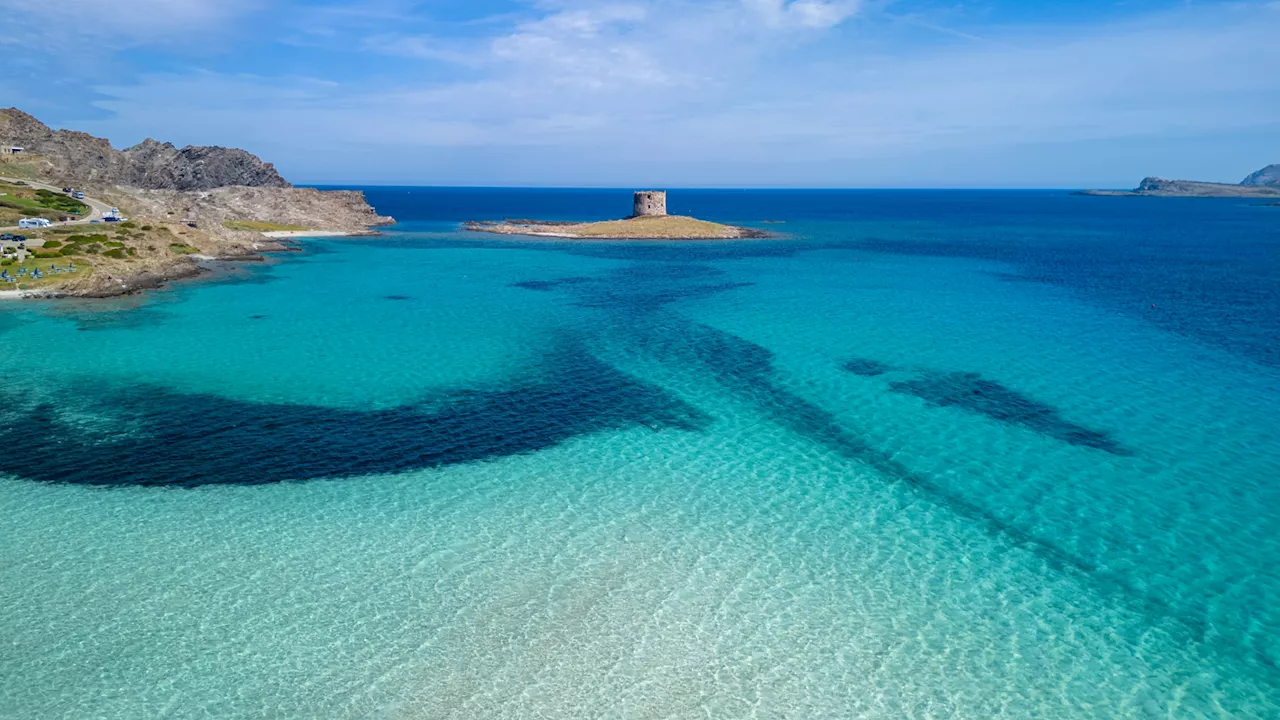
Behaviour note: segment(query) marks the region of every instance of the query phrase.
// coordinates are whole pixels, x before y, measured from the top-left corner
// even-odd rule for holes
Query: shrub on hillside
[[[103,234],[95,234],[91,235],[73,235],[66,238],[66,242],[71,243],[83,243],[104,242],[108,240],[108,236]]]
[[[106,251],[102,253],[102,256],[117,259],[122,259],[126,256],[121,248],[115,248]]]

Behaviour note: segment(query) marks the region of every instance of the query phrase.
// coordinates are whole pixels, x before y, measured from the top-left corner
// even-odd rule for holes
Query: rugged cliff
[[[272,187],[292,187],[279,174],[272,165],[241,149],[217,147],[189,146],[179,149],[171,144],[148,139],[124,151],[128,176],[117,184],[146,189],[170,189],[182,191],[197,191],[229,186]]]
[[[59,182],[91,187],[125,186],[146,189],[168,189],[184,191],[204,190],[228,186],[290,187],[272,165],[243,150],[230,148],[191,146],[181,148],[149,139],[123,151],[114,149],[107,140],[76,131],[51,129],[32,116],[15,108],[0,110],[0,144],[22,146],[26,154],[44,160],[49,165],[43,172]]]

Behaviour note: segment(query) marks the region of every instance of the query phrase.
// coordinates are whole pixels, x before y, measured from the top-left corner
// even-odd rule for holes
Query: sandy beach
[[[298,238],[350,237],[376,235],[375,231],[350,232],[338,231],[302,230],[300,231],[267,231],[260,234],[267,237],[279,239]]]

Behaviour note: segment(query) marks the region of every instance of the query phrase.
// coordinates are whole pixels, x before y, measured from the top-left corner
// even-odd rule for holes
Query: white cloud
[[[840,24],[857,14],[861,5],[860,0],[743,0],[743,4],[752,12],[758,15],[769,27],[784,27],[795,26],[807,28],[829,28]]]
[[[285,172],[317,173],[336,157],[355,181],[393,177],[405,182],[625,182],[635,179],[715,183],[769,182],[788,169],[830,182],[855,182],[864,168],[940,153],[997,154],[1014,147],[1160,138],[1171,144],[1184,135],[1259,132],[1280,118],[1280,78],[1259,63],[1241,63],[1241,49],[1267,47],[1280,30],[1280,18],[1271,8],[1238,6],[1229,11],[1196,9],[1102,27],[1024,29],[993,44],[949,41],[935,45],[806,44],[814,22],[830,23],[837,16],[796,9],[797,3],[764,3],[785,16],[785,27],[770,25],[736,0],[714,3],[655,0],[649,3],[565,4],[467,47],[403,35],[401,52],[466,64],[469,80],[391,81],[339,84],[294,77],[256,77],[203,73],[153,76],[98,89],[111,98],[99,105],[114,115],[97,123],[71,123],[127,143],[151,134],[184,143],[244,144],[276,160]]]

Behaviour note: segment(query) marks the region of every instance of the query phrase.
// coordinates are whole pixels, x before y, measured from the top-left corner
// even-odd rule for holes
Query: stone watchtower
[[[652,216],[667,216],[666,191],[637,191],[634,195],[633,217]]]

